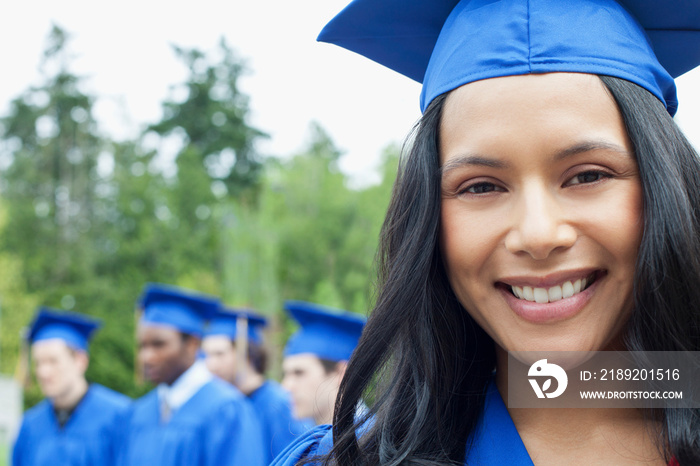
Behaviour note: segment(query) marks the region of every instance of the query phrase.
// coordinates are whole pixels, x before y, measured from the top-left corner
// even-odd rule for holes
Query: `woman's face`
[[[463,306],[500,347],[508,351],[596,351],[618,344],[618,337],[631,312],[635,263],[642,234],[642,191],[636,162],[618,108],[598,77],[584,74],[555,73],[487,79],[454,89],[445,102],[440,131],[440,154],[442,171],[441,248],[451,286]]]

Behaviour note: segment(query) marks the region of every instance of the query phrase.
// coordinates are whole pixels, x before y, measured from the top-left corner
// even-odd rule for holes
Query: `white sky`
[[[183,81],[188,73],[173,54],[170,44],[213,51],[222,35],[248,64],[251,73],[241,81],[241,88],[251,99],[251,123],[271,135],[271,140],[258,146],[264,154],[285,156],[301,149],[308,135],[309,121],[318,121],[346,154],[340,166],[362,183],[370,181],[382,148],[391,142],[401,142],[420,114],[418,104],[420,85],[368,60],[334,46],[315,42],[315,37],[326,22],[350,0],[228,0],[170,1],[158,0],[107,2],[81,0],[26,0],[13,3],[0,17],[0,65],[2,72],[0,91],[0,115],[6,114],[9,101],[31,85],[40,83],[38,65],[52,21],[72,34],[71,48],[76,54],[73,71],[87,78],[86,89],[99,98],[96,114],[104,132],[119,139],[134,136],[145,124],[157,121],[161,113],[160,103],[168,96],[169,86]],[[700,149],[700,68],[678,79],[680,107],[676,119],[696,147]]]

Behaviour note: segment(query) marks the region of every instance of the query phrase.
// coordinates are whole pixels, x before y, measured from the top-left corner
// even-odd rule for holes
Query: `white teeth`
[[[524,295],[523,294],[523,290],[521,287],[515,286],[514,285],[513,290],[514,294],[520,299],[523,299]]]
[[[562,298],[566,299],[574,295],[575,291],[575,287],[571,282],[567,282],[562,285]]]
[[[562,299],[563,293],[563,291],[561,286],[556,286],[549,288],[548,291],[549,302],[554,302],[559,300]]]
[[[574,293],[579,293],[581,290],[581,279],[577,279],[573,284],[574,289]]]
[[[522,287],[516,286],[511,286],[514,295],[518,298],[533,302],[542,303],[554,302],[563,299],[569,298],[585,289],[587,284],[593,279],[590,277],[572,281],[568,281],[559,286],[550,287],[549,289],[526,286]]]
[[[534,294],[535,302],[540,303],[547,303],[548,301],[548,294],[546,289],[542,288],[534,288],[533,290]]]

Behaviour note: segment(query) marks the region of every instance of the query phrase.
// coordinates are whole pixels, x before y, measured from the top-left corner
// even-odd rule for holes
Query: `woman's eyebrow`
[[[608,151],[617,153],[629,157],[633,156],[624,147],[617,144],[604,141],[583,141],[585,142],[578,143],[555,154],[552,159],[554,161],[559,161],[578,154],[594,151]]]
[[[477,154],[466,154],[450,158],[440,169],[440,174],[444,176],[451,171],[458,168],[469,165],[501,169],[510,167],[508,163],[504,161]]]

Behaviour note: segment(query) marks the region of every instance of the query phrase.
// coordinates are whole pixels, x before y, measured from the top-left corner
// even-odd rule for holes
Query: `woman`
[[[379,6],[354,2],[332,22],[322,36],[423,81],[421,101],[424,112],[403,160],[382,234],[379,297],[348,369],[337,402],[333,428],[317,428],[282,454],[276,464],[297,463],[353,465],[554,464],[700,464],[700,417],[695,409],[645,411],[624,409],[510,410],[505,409],[507,351],[700,350],[700,315],[697,311],[700,246],[700,164],[695,153],[671,119],[676,106],[673,78],[659,63],[637,21],[613,0],[474,0],[455,3],[432,2],[416,9],[402,1],[389,8],[388,0]],[[442,29],[434,47],[411,46],[406,30],[420,37],[435,36],[410,21],[434,23],[441,14]],[[386,22],[383,12],[390,11],[392,35],[381,47],[367,45],[367,37],[381,37],[363,20],[377,15],[377,23]],[[368,390],[375,390],[370,421],[354,420],[354,408]],[[424,77],[419,66],[421,51],[432,50]],[[694,13],[678,16],[700,18],[699,7],[685,3]],[[664,58],[667,67],[689,67]]]

